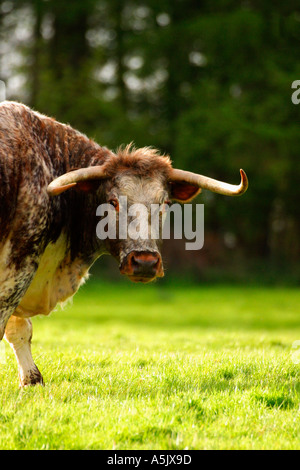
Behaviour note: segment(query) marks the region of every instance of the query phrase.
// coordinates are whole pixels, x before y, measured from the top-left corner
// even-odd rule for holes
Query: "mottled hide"
[[[170,166],[169,158],[160,156],[155,150],[123,148],[116,154],[94,142],[70,127],[38,113],[19,103],[3,101],[0,105],[0,313],[0,341],[5,336],[15,352],[19,366],[20,385],[42,382],[42,378],[31,358],[30,347],[32,325],[28,318],[38,314],[48,315],[58,303],[63,302],[74,294],[87,277],[90,266],[103,253],[111,253],[120,262],[131,249],[159,251],[157,247],[150,243],[141,246],[106,240],[102,242],[96,236],[96,210],[98,205],[121,193],[128,195],[130,200],[161,199],[167,194],[165,188]],[[56,197],[51,197],[47,191],[48,184],[59,176],[75,169],[105,164],[109,177],[104,181],[94,181],[77,187]],[[137,192],[136,183],[140,186]]]

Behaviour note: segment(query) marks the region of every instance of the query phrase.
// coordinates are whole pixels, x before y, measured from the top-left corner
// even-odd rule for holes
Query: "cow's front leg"
[[[31,350],[32,326],[31,320],[26,318],[20,318],[15,316],[11,316],[6,326],[4,339],[5,338],[12,348],[16,357],[18,364],[20,387],[23,387],[27,385],[43,384],[43,379],[41,374],[34,362],[32,357]]]

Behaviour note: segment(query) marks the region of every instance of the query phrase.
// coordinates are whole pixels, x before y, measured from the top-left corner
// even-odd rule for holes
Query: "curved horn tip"
[[[67,185],[59,186],[51,186],[51,182],[47,187],[47,191],[50,196],[55,196],[60,194],[70,188],[76,186],[76,183],[71,183]]]
[[[240,195],[244,193],[248,188],[248,179],[246,174],[244,170],[242,169],[240,169],[241,181],[241,192],[239,193]]]

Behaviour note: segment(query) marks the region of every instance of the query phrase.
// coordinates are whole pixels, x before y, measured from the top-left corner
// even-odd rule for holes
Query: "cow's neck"
[[[58,122],[44,116],[41,120],[41,132],[47,148],[49,157],[51,161],[54,174],[54,178],[74,169],[102,164],[113,153],[105,147],[102,147],[86,136],[67,125]]]
[[[96,217],[96,210],[99,204],[105,201],[104,196],[99,195],[99,191],[86,192],[72,189],[59,196],[60,200],[53,200],[54,214],[53,235],[50,242],[55,242],[64,230],[66,234],[68,247],[71,261],[79,257],[85,259],[86,263],[90,265],[105,251],[103,244],[96,237],[96,225],[98,221]],[[53,179],[75,169],[103,164],[112,154],[110,150],[97,144],[69,126],[57,122],[46,117],[41,120],[42,132],[51,165],[51,173]]]

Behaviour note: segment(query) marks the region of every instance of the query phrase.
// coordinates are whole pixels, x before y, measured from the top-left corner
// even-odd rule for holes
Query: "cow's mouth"
[[[158,277],[156,276],[151,276],[153,277],[147,276],[143,276],[127,275],[128,278],[133,282],[137,283],[141,282],[144,283],[148,283],[153,281]]]

